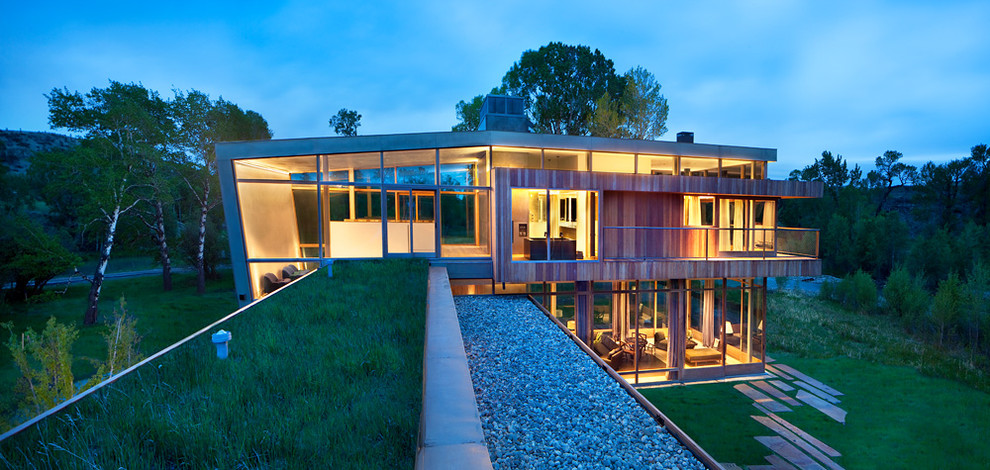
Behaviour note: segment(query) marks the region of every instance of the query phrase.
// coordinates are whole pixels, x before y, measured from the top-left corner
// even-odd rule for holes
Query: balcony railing
[[[793,228],[738,228],[606,226],[604,231],[602,243],[603,259],[608,260],[746,258],[758,258],[762,259],[790,257],[818,258],[819,231],[815,229]]]

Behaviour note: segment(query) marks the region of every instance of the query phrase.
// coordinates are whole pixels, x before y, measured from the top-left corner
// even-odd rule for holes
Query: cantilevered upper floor
[[[532,134],[523,132],[478,131],[319,138],[223,143],[216,147],[237,289],[244,302],[264,295],[266,273],[275,276],[283,266],[314,267],[331,259],[422,256],[447,265],[452,276],[492,279],[499,282],[738,277],[819,274],[817,230],[780,228],[775,212],[780,198],[821,197],[821,183],[766,180],[768,162],[776,161],[775,149],[693,143]]]

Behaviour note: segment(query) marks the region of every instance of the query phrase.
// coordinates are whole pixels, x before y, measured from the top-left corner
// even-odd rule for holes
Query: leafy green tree
[[[932,318],[938,330],[938,338],[940,347],[960,318],[965,301],[963,286],[957,274],[952,271],[945,280],[939,282],[937,291],[932,302],[931,313]]]
[[[625,119],[622,127],[626,136],[635,139],[655,139],[666,133],[667,129],[666,124],[669,108],[667,101],[661,93],[661,86],[652,74],[644,68],[637,66],[630,70],[624,75],[625,85],[621,98],[621,109]]]
[[[595,102],[594,110],[589,123],[589,132],[592,136],[612,138],[620,138],[627,137],[624,127],[626,120],[620,111],[619,107],[620,105],[619,101],[613,100],[607,93],[603,93],[601,97]]]
[[[971,205],[971,218],[976,224],[983,225],[990,223],[990,185],[990,172],[988,168],[990,164],[990,149],[985,143],[971,147],[971,156],[967,159],[968,167],[964,176],[964,182],[963,189]]]
[[[957,228],[961,209],[959,202],[961,190],[968,165],[965,160],[955,160],[941,164],[929,162],[922,166],[918,174],[918,182],[917,203],[926,210],[922,215],[923,220],[930,214],[939,214],[939,224],[947,226],[951,229]]]
[[[13,322],[8,322],[0,325],[8,330],[10,334],[7,345],[15,364],[23,375],[18,380],[17,391],[25,395],[23,405],[30,413],[39,414],[72,396],[75,392],[71,367],[72,361],[71,348],[78,334],[74,326],[56,323],[55,317],[51,317],[40,335],[29,328],[21,335],[16,335],[13,330]]]
[[[329,125],[337,135],[350,136],[357,136],[357,129],[360,125],[361,116],[357,111],[341,108],[337,113],[329,119]]]
[[[594,103],[607,92],[612,100],[620,99],[626,81],[615,73],[613,62],[597,50],[593,51],[587,46],[572,46],[557,42],[552,42],[536,50],[525,51],[520,58],[503,77],[502,83],[507,94],[523,97],[528,115],[536,132],[554,134],[588,135],[588,125],[594,110]]]
[[[195,204],[191,221],[198,229],[196,237],[196,255],[194,265],[197,271],[197,292],[204,293],[207,269],[205,253],[209,212],[220,204],[219,182],[216,164],[215,146],[218,142],[240,140],[263,140],[271,138],[271,132],[265,119],[257,112],[241,110],[237,105],[220,98],[214,102],[204,93],[191,89],[188,93],[177,92],[170,104],[172,115],[178,124],[178,142],[182,167],[182,177]]]
[[[164,128],[163,122],[168,120],[166,103],[156,93],[136,84],[127,84],[111,81],[109,86],[103,89],[95,88],[85,95],[65,89],[53,89],[47,97],[49,104],[49,121],[53,129],[64,129],[85,134],[84,143],[80,147],[62,153],[62,161],[48,160],[44,166],[55,171],[51,186],[45,192],[77,191],[84,202],[89,225],[99,225],[103,233],[99,257],[94,275],[90,278],[91,288],[83,324],[92,325],[97,321],[98,302],[106,269],[114,246],[121,218],[141,202],[140,190],[144,187],[142,167],[161,156]]]
[[[903,155],[899,151],[888,150],[881,156],[877,157],[875,161],[876,169],[869,172],[867,176],[869,186],[879,192],[879,200],[875,214],[879,214],[882,210],[886,201],[893,190],[913,183],[916,177],[917,170],[914,166],[905,164],[899,161]]]
[[[16,215],[0,215],[0,279],[3,283],[12,282],[14,286],[13,297],[23,302],[30,297],[40,294],[51,279],[80,262],[79,257],[64,247],[57,238],[47,234],[41,225],[22,214]]]
[[[455,132],[476,131],[480,125],[480,111],[484,99],[484,95],[477,95],[469,101],[460,100],[455,106],[456,117],[461,121],[450,129]]]

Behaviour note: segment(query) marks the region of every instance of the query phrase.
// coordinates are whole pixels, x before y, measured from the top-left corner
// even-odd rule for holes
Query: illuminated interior
[[[590,260],[597,259],[597,205],[598,193],[593,191],[530,189],[517,189],[512,189],[512,225],[513,229],[512,256],[514,261],[553,260]]]

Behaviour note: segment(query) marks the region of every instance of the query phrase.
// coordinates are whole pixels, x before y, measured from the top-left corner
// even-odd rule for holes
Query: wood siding
[[[775,197],[821,197],[822,183],[762,180],[735,180],[701,177],[621,174],[505,168],[494,168],[492,174],[495,236],[493,246],[495,281],[515,283],[551,281],[665,279],[744,278],[787,276],[811,276],[821,274],[821,259],[792,257],[696,259],[607,259],[625,257],[662,258],[666,255],[704,256],[706,235],[700,230],[640,230],[602,229],[607,226],[652,227],[680,227],[683,223],[684,193],[723,194]],[[600,191],[599,244],[600,261],[512,261],[511,188],[544,188]],[[716,244],[714,230],[708,237],[708,255],[713,257]]]

